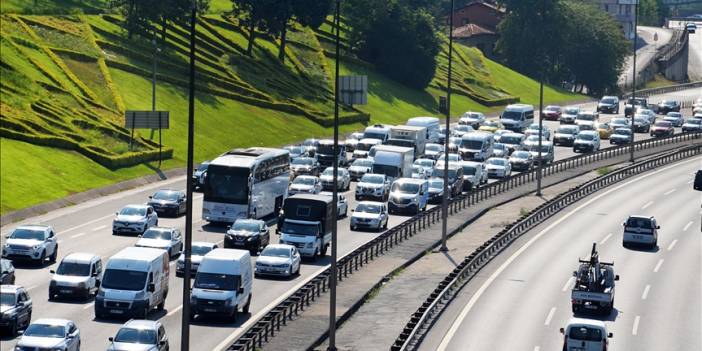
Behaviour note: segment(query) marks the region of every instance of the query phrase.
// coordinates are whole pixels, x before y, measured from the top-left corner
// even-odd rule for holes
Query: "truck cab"
[[[321,168],[333,166],[334,156],[334,141],[330,139],[324,139],[320,140],[316,150],[317,159]],[[346,147],[344,143],[339,143],[338,148],[337,160],[339,168],[343,166],[347,163],[346,154]]]
[[[571,318],[565,328],[561,328],[560,331],[564,336],[563,351],[605,351],[608,349],[609,341],[608,339],[613,337],[613,334],[607,332],[606,324],[602,321],[582,318]]]
[[[388,209],[390,214],[402,212],[407,212],[415,215],[422,211],[426,210],[429,198],[429,185],[428,181],[424,179],[401,178],[393,182],[388,202]]]
[[[332,221],[335,221],[337,217],[333,212],[334,211],[331,197],[322,195],[296,194],[286,199],[284,203],[284,215],[282,223],[280,243],[296,246],[302,256],[306,257],[310,257],[316,260],[320,256],[325,256],[328,248],[331,242],[331,231]]]
[[[363,139],[369,138],[381,140],[379,141],[384,142],[390,137],[390,127],[380,124],[375,124],[375,125],[367,127],[364,131]]]
[[[614,263],[601,262],[596,247],[596,243],[593,243],[591,254],[589,260],[579,260],[578,270],[574,271],[575,283],[571,291],[571,295],[572,309],[573,313],[592,312],[599,312],[605,315],[609,315],[613,309],[613,305],[615,298],[615,281],[619,281],[619,276],[614,274]]]
[[[373,158],[374,162],[372,172],[376,174],[385,174],[391,181],[398,178],[407,177],[411,177],[412,167],[414,160],[414,149],[410,148],[386,145],[375,146],[375,154]]]

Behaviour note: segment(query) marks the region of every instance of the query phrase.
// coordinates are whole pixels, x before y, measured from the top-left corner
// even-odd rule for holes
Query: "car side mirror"
[[[575,277],[577,277],[578,273],[577,271],[573,271],[572,275]]]
[[[239,287],[237,290],[237,292],[240,296],[241,295],[244,293],[244,289],[243,287]]]
[[[148,196],[149,199],[153,199],[153,196],[149,195],[151,196]]]
[[[607,336],[608,338],[612,338],[613,337],[613,333],[611,332],[607,334]]]
[[[560,328],[559,330],[561,334],[564,334],[565,332],[564,328]]]
[[[51,274],[55,274],[56,273],[55,270],[51,270],[49,271]]]
[[[148,283],[147,290],[149,292],[154,292],[155,290],[155,285],[154,283],[150,283],[149,285]]]
[[[139,233],[138,238],[142,238],[142,236],[144,235],[140,234]]]
[[[159,346],[164,346],[166,345],[166,341],[162,340],[163,341],[159,341]]]
[[[92,272],[91,275],[93,277],[97,277],[99,275],[98,272]]]
[[[114,337],[109,337],[108,340],[110,342],[114,342]]]
[[[626,222],[622,222],[622,226],[626,226]]]
[[[658,225],[657,224],[656,229],[660,229],[660,225]]]
[[[119,215],[119,212],[115,212],[115,215]]]
[[[614,281],[615,279],[615,281],[619,281],[620,276],[619,275],[615,275]]]
[[[10,235],[8,234],[4,236],[7,240],[8,239],[10,238]]]

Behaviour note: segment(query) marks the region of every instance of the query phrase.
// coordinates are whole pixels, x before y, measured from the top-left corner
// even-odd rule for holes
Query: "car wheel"
[[[57,255],[59,247],[58,244],[55,247],[54,251],[50,257],[50,259],[49,257],[50,263],[55,263],[57,259]]]
[[[44,250],[39,258],[37,263],[40,265],[44,265],[44,264],[46,257],[46,251]]]
[[[251,294],[249,294],[249,296],[245,305],[242,310],[242,313],[248,314],[249,312],[251,300]]]
[[[14,337],[18,335],[18,322],[16,318],[14,322],[8,327],[8,331],[11,336]]]
[[[350,226],[351,231],[356,231],[357,229],[357,227],[352,225],[353,226]]]
[[[142,312],[141,311],[140,317],[142,317],[142,319],[147,319],[149,311],[148,305],[146,308],[145,306]]]
[[[160,311],[164,310],[165,304],[165,297],[164,300],[160,303],[157,305],[157,310]]]

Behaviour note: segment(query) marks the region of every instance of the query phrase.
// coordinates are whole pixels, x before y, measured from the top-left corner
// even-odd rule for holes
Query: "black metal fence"
[[[479,247],[462,261],[453,271],[449,273],[412,316],[390,349],[394,351],[416,350],[427,332],[456,295],[459,290],[472,279],[477,272],[519,237],[543,222],[561,210],[585,197],[610,185],[633,176],[660,166],[693,156],[700,155],[702,151],[702,143],[680,149],[612,172],[578,186],[544,203],[505,228]]]
[[[647,89],[637,90],[636,97],[648,97],[652,95],[664,94],[689,89],[702,87],[702,81],[693,82],[687,83],[671,86],[662,87]],[[631,93],[627,93],[622,95],[622,100],[625,100],[631,97]]]
[[[230,346],[227,350],[253,350],[260,347],[291,319],[298,315],[318,297],[329,288],[330,268],[327,268],[272,309],[250,327]],[[422,230],[441,221],[441,207],[437,206],[411,218],[387,231],[340,258],[337,265],[339,281],[343,281],[348,276],[396,245],[418,233]],[[451,200],[448,205],[449,215],[492,197],[536,180],[537,170],[518,174],[473,190]],[[542,169],[544,177],[560,172],[619,156],[626,155],[629,151],[629,144],[604,149],[594,153],[576,156],[554,162]],[[668,137],[643,140],[635,142],[635,150],[639,151],[656,148],[662,146],[702,139],[702,133],[683,133]]]

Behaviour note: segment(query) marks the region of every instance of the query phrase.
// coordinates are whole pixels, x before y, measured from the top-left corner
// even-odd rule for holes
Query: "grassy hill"
[[[150,40],[137,35],[128,40],[119,16],[100,12],[106,1],[40,0],[32,13],[52,13],[61,9],[65,15],[27,15],[27,1],[2,0],[0,79],[0,154],[4,165],[0,169],[0,214],[156,171],[157,135],[147,130],[137,131],[135,144],[129,149],[129,130],[124,129],[124,110],[151,109],[151,74],[153,46]],[[196,118],[196,160],[208,159],[232,147],[257,145],[278,146],[308,138],[332,135],[330,125],[333,112],[333,60],[331,26],[326,24],[316,31],[296,26],[291,29],[285,63],[277,61],[277,40],[258,33],[253,58],[243,54],[248,34],[235,19],[222,14],[227,8],[227,1],[214,1],[211,14],[202,16],[198,30]],[[369,105],[342,109],[342,132],[360,130],[368,123],[400,123],[413,115],[437,115],[438,96],[444,95],[447,56],[445,50],[440,56],[436,77],[425,91],[412,90],[384,77],[368,64],[345,54],[340,69],[343,74],[363,74],[369,77]],[[538,86],[535,82],[483,57],[478,50],[458,45],[454,57],[454,96],[451,109],[455,116],[466,110],[489,111],[516,99],[529,103],[537,102]],[[183,26],[173,25],[168,28],[166,41],[159,43],[157,86],[157,108],[171,111],[171,128],[162,134],[168,157],[161,169],[184,167],[187,113],[187,32]],[[546,100],[556,102],[577,99],[578,95],[547,88]]]

